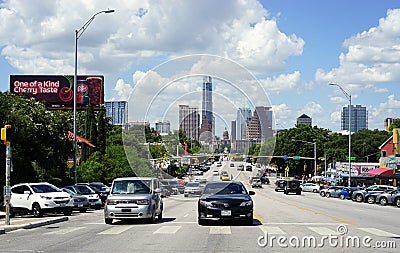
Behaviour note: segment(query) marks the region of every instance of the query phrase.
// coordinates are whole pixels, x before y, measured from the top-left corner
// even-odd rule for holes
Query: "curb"
[[[4,234],[7,232],[8,232],[20,229],[30,229],[38,227],[52,224],[62,222],[67,221],[70,219],[67,217],[58,217],[56,218],[43,220],[43,221],[30,222],[25,224],[15,225],[6,225],[1,228],[0,229],[0,234]]]

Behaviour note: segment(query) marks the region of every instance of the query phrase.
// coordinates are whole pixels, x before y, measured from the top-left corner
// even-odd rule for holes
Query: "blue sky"
[[[165,82],[195,73],[211,74],[216,77],[214,106],[219,108],[219,119],[216,134],[222,136],[222,131],[235,117],[237,107],[247,102],[222,82],[227,79],[234,82],[242,79],[232,69],[239,66],[253,74],[260,84],[259,90],[252,80],[242,81],[246,96],[252,99],[250,104],[272,106],[275,116],[277,129],[294,127],[297,118],[304,113],[312,117],[314,125],[335,131],[340,130],[340,110],[349,103],[339,88],[326,85],[331,82],[338,83],[352,95],[352,102],[367,107],[369,118],[368,125],[370,129],[383,129],[383,120],[388,117],[400,117],[400,101],[398,87],[400,80],[400,2],[393,0],[381,1],[377,0],[335,1],[312,0],[218,1],[175,0],[165,1],[67,1],[37,0],[33,6],[30,0],[2,1],[0,9],[0,91],[9,90],[9,74],[74,74],[74,31],[79,28],[95,13],[101,10],[115,9],[115,13],[98,15],[79,40],[78,74],[103,74],[106,80],[105,95],[106,100],[129,100],[132,120],[140,120],[140,113],[134,114],[135,110],[146,110],[149,121],[166,118],[175,126],[177,122],[177,105],[181,103],[197,104],[201,79],[181,78],[178,86],[171,85],[171,89],[159,90]],[[197,57],[192,58],[200,61],[190,64],[173,59],[194,54],[208,54],[213,56],[206,65]],[[145,104],[141,101],[156,101],[155,106],[147,110],[138,106]],[[173,87],[183,93],[173,98]],[[224,57],[225,61],[218,61],[218,57]],[[183,95],[193,93],[194,97]],[[206,67],[215,66],[211,71]]]

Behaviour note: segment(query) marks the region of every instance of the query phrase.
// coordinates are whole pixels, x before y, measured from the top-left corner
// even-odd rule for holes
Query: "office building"
[[[202,98],[202,124],[200,134],[202,134],[206,132],[210,132],[212,137],[215,136],[215,130],[213,112],[212,90],[212,78],[209,76],[205,76],[203,77]]]
[[[186,134],[186,137],[193,140],[198,140],[199,138],[200,116],[197,107],[191,107],[188,105],[179,105],[179,128],[182,132]]]
[[[236,123],[236,139],[239,140],[246,140],[247,138],[247,127],[252,117],[252,114],[251,109],[243,107],[244,108],[239,108],[237,112]]]
[[[308,115],[304,114],[301,115],[301,116],[297,118],[297,125],[307,125],[312,126],[312,120]]]
[[[364,107],[360,105],[356,105],[356,106],[352,105],[350,108],[351,128],[351,132],[353,133],[363,129],[367,129],[368,127],[368,113],[366,107]],[[349,107],[347,106],[343,108],[341,116],[341,130],[345,130],[349,131]]]
[[[252,142],[253,143],[261,143],[265,141],[269,137],[273,136],[272,121],[272,112],[271,107],[257,106],[250,121],[248,125],[248,140]]]
[[[115,125],[124,126],[127,124],[128,120],[128,105],[127,101],[106,101],[105,104],[106,112],[106,116],[111,118],[110,123],[110,124]]]
[[[157,121],[155,124],[155,130],[161,134],[161,135],[165,135],[170,133],[170,122],[168,121]]]

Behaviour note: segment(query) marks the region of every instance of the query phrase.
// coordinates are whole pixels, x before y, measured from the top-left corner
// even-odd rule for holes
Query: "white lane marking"
[[[189,214],[185,214],[184,217],[188,217]]]
[[[278,227],[270,226],[259,226],[259,227],[264,233],[273,234],[286,234],[285,232]]]
[[[231,234],[231,231],[230,226],[220,226],[218,227],[210,227],[210,231],[209,234]]]
[[[263,225],[304,225],[311,226],[316,225],[314,226],[321,225],[327,225],[325,226],[334,225],[340,225],[340,223],[263,223]]]
[[[157,230],[154,232],[152,233],[155,234],[174,234],[182,227],[180,226],[163,226],[161,227]]]
[[[377,236],[388,237],[400,237],[400,235],[399,235],[392,233],[384,231],[379,229],[373,228],[357,228],[359,229],[366,232],[370,233]]]
[[[50,232],[44,233],[47,234],[65,234],[75,231],[86,228],[84,227],[69,227],[71,228],[58,229]]]
[[[99,233],[97,234],[119,234],[134,227],[134,225],[129,225],[131,226],[116,226],[106,230]]]
[[[335,230],[330,229],[325,227],[307,227],[311,230],[320,235],[326,236],[333,235],[338,235],[338,232]]]

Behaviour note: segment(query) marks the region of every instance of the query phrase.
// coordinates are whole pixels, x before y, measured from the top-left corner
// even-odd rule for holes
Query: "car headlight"
[[[106,205],[116,205],[120,202],[118,200],[108,199],[106,201]]]
[[[208,207],[212,206],[212,203],[207,201],[201,200],[200,199],[199,204],[203,206]]]
[[[137,200],[137,204],[140,205],[149,205],[150,201],[147,199],[143,199],[141,200]]]
[[[247,201],[245,201],[240,204],[240,206],[252,206],[253,205],[253,201],[251,200]]]
[[[52,198],[52,197],[41,195],[40,196],[40,197],[47,200],[51,200]]]

